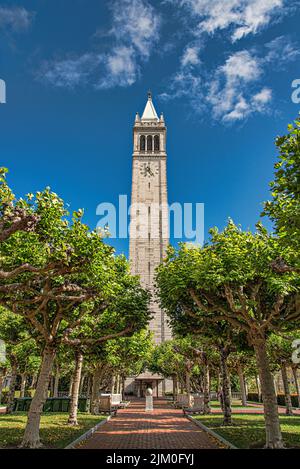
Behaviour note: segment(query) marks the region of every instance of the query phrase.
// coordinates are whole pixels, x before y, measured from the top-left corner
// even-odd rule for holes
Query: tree
[[[20,374],[22,378],[21,383],[21,397],[24,397],[25,388],[25,384],[24,380],[28,374],[35,372],[39,369],[40,364],[39,351],[34,339],[30,335],[26,323],[23,318],[15,315],[8,310],[0,306],[0,338],[6,343],[6,354],[10,365],[11,373],[11,381],[8,395],[7,406],[7,413],[11,413],[13,409],[14,400],[17,377]]]
[[[184,356],[176,351],[176,348],[173,348],[176,342],[178,346],[178,341],[172,340],[163,342],[155,347],[152,354],[151,359],[149,362],[149,370],[154,373],[157,373],[161,375],[166,378],[173,378],[173,397],[175,401],[178,393],[178,383],[181,382],[182,387],[184,383],[185,365],[185,361]]]
[[[151,356],[154,347],[151,333],[146,330],[142,330],[137,332],[130,337],[127,337],[110,340],[104,345],[105,361],[112,371],[113,374],[119,376],[121,380],[121,387],[123,396],[124,398],[125,382],[125,378],[128,376],[136,376],[142,373],[146,368]]]
[[[293,408],[292,404],[290,388],[289,383],[287,372],[287,367],[292,367],[293,364],[292,359],[292,351],[293,353],[292,343],[296,336],[293,333],[290,337],[273,334],[269,337],[268,344],[268,351],[271,357],[271,361],[279,366],[281,373],[283,386],[284,390],[286,409],[286,414],[292,417],[293,413]]]
[[[34,231],[38,218],[36,214],[31,209],[22,199],[17,201],[12,191],[9,187],[6,180],[6,174],[8,171],[6,168],[0,167],[0,243],[7,240],[10,236],[19,231],[24,231],[29,232]],[[0,279],[12,277],[16,274],[13,270],[11,272],[0,270]],[[23,265],[20,270],[25,271],[27,266]]]
[[[61,199],[47,188],[44,192],[38,192],[35,197],[31,194],[27,197],[26,204],[38,219],[34,232],[16,232],[0,245],[1,262],[4,270],[15,273],[0,282],[0,302],[7,307],[15,314],[23,317],[30,326],[43,346],[43,355],[41,368],[35,394],[30,407],[22,446],[34,448],[40,446],[39,429],[40,417],[45,399],[54,360],[59,344],[66,344],[70,346],[93,345],[118,336],[131,335],[134,331],[146,326],[149,316],[148,307],[148,294],[140,287],[137,279],[130,276],[128,264],[123,257],[116,258],[111,247],[105,244],[98,233],[90,231],[81,221],[82,211],[74,212],[72,222],[67,219],[68,214]],[[130,293],[135,303],[126,308],[124,302]],[[118,299],[118,310],[108,308]]]
[[[253,351],[243,349],[234,352],[230,357],[230,361],[229,365],[238,375],[241,394],[242,405],[247,407],[247,394],[245,377],[245,373],[251,361],[253,355]]]
[[[72,385],[71,396],[70,408],[69,413],[68,424],[73,426],[78,425],[77,417],[78,409],[79,390],[80,386],[81,377],[83,361],[83,351],[81,347],[77,347],[74,351],[75,363]]]
[[[163,375],[164,377],[173,379],[173,395],[175,402],[178,394],[178,382],[180,382],[182,388],[185,388],[189,398],[190,405],[192,389],[199,393],[200,387],[204,397],[204,403],[203,414],[210,414],[210,376],[209,369],[211,362],[212,354],[206,342],[202,338],[191,336],[180,337],[177,335],[174,339],[165,342],[155,347],[151,359],[149,366],[150,371]]]
[[[275,178],[271,185],[273,199],[265,203],[264,215],[268,215],[274,223],[276,232],[281,242],[288,246],[294,246],[299,256],[300,240],[300,118],[298,118],[293,125],[288,125],[288,134],[277,138],[276,145],[279,151],[279,160],[275,165]]]
[[[203,248],[190,248],[182,244],[178,251],[170,248],[167,260],[159,267],[157,276],[158,290],[162,307],[167,311],[172,323],[181,322],[187,325],[190,320],[212,323],[224,321],[246,333],[248,341],[254,348],[261,381],[266,429],[266,448],[282,448],[283,444],[280,428],[275,390],[267,353],[267,336],[271,330],[292,330],[300,326],[300,311],[296,305],[296,294],[299,290],[300,277],[292,268],[284,271],[278,269],[278,263],[287,262],[291,265],[295,258],[294,252],[288,247],[284,249],[278,243],[277,239],[268,235],[261,225],[257,225],[257,233],[244,232],[230,221],[224,231],[219,233],[217,229],[211,230],[211,243]]]

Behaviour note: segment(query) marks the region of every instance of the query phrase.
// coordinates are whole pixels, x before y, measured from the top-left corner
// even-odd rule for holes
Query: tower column
[[[169,225],[167,187],[167,177],[166,128],[163,116],[159,119],[152,100],[152,96],[149,92],[145,109],[141,119],[137,113],[134,125],[133,132],[132,190],[131,197],[130,230],[130,261],[132,274],[140,276],[142,286],[150,290],[152,295],[150,307],[153,317],[149,326],[154,335],[154,340],[158,344],[171,338],[171,332],[163,312],[156,301],[154,287],[155,268],[161,263],[169,242]],[[140,149],[140,140],[143,135],[146,139],[145,151]],[[155,148],[155,136],[159,136],[159,148]],[[166,388],[166,383],[163,383],[162,388]],[[149,136],[152,140],[152,149],[150,142]]]

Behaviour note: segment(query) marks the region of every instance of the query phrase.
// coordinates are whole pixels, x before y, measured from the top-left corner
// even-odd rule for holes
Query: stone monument
[[[146,406],[145,410],[146,412],[151,411],[153,411],[153,392],[151,388],[148,388],[146,391]]]

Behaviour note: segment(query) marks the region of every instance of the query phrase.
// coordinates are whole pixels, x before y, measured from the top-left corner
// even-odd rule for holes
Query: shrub
[[[43,412],[69,412],[70,398],[48,398],[45,403],[43,407]],[[14,405],[14,411],[21,411],[26,412],[29,410],[30,404],[32,399],[28,397],[26,398],[16,398]],[[81,412],[87,412],[89,409],[89,399],[83,398],[79,398],[78,405],[78,410]]]
[[[248,393],[248,398],[247,396],[248,401],[253,402],[260,402],[259,399],[258,393],[253,393]],[[277,395],[277,399],[278,405],[283,406],[285,406],[285,397],[283,393]],[[291,394],[292,406],[294,407],[298,407],[298,398],[297,394]]]
[[[247,396],[248,401],[253,402],[261,402],[261,399],[259,399],[259,396],[257,392],[251,392],[253,393],[248,393],[248,398]]]

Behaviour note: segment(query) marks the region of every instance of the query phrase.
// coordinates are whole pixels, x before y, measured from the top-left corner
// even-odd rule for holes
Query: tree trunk
[[[72,396],[73,382],[73,373],[70,378],[69,388],[68,397],[71,397]]]
[[[40,419],[44,404],[47,398],[49,382],[54,360],[56,352],[56,349],[46,344],[43,354],[42,363],[35,394],[33,398],[29,409],[26,427],[21,447],[32,448],[39,448],[41,445],[39,431],[40,423]]]
[[[1,404],[2,394],[3,384],[4,382],[5,374],[1,369],[0,371],[0,402]]]
[[[209,414],[211,413],[210,402],[210,384],[209,367],[207,363],[205,361],[204,368],[203,386],[204,400],[203,415]]]
[[[224,404],[223,400],[222,385],[222,377],[221,370],[218,374],[218,394],[220,405],[222,412],[224,412]]]
[[[122,394],[123,386],[123,383],[121,375],[120,374],[119,381],[119,394],[123,395]]]
[[[299,383],[297,375],[297,367],[293,366],[292,369],[294,381],[295,386],[296,390],[296,392],[298,399],[298,406],[300,409],[300,394]]]
[[[20,394],[20,398],[24,398],[25,396],[26,383],[27,379],[27,374],[25,373],[24,372],[21,376],[21,383]]]
[[[91,398],[92,392],[92,375],[90,374],[88,375],[87,384],[87,397],[90,398]]]
[[[86,375],[84,374],[82,374],[80,382],[79,392],[79,396],[82,396],[84,388]]]
[[[115,393],[114,392],[116,379],[115,375],[112,375],[111,388],[111,394]]]
[[[278,389],[276,380],[276,376],[274,372],[273,374],[273,378],[274,388],[276,396],[278,395]]]
[[[51,374],[49,382],[48,393],[49,397],[53,397],[54,393],[54,378]]]
[[[7,400],[6,411],[7,414],[11,414],[13,412],[14,404],[15,391],[17,378],[17,366],[14,360],[15,359],[10,358],[11,364],[11,378],[10,383]]]
[[[286,410],[286,415],[290,416],[294,416],[293,411],[291,397],[290,390],[287,373],[286,365],[284,362],[281,367],[281,372],[284,389],[285,400]]]
[[[94,373],[93,378],[92,386],[91,407],[91,413],[95,415],[99,414],[99,391],[101,375],[101,368],[97,367]]]
[[[257,390],[258,398],[258,402],[262,402],[261,393],[261,388],[260,379],[258,375],[255,375],[255,379]]]
[[[116,378],[115,389],[115,393],[118,394],[119,394],[120,383],[119,374],[117,374]]]
[[[35,374],[32,376],[31,389],[35,389],[37,381],[37,374]]]
[[[238,373],[240,386],[242,398],[242,406],[247,406],[247,399],[246,388],[245,383],[243,370],[241,365],[239,363],[238,365],[238,370],[237,368]]]
[[[220,360],[221,382],[221,386],[222,386],[221,390],[223,405],[223,412],[224,416],[223,425],[232,425],[231,409],[230,388],[230,382],[227,364],[227,360],[228,354],[224,346],[220,351]]]
[[[284,447],[280,426],[278,411],[277,398],[274,387],[273,377],[270,370],[266,347],[266,338],[261,338],[253,341],[259,373],[264,408],[264,412],[266,431],[266,448],[278,448],[280,449]]]
[[[69,415],[68,424],[74,426],[78,425],[77,417],[78,411],[78,406],[79,390],[81,377],[83,358],[83,354],[79,351],[75,351],[75,366],[73,378],[72,394],[71,398]]]
[[[123,375],[121,376],[122,388],[122,401],[125,401],[125,376]]]
[[[58,396],[59,388],[60,375],[58,370],[56,370],[54,381],[53,396],[55,398],[59,397]]]
[[[220,385],[220,377],[219,373],[216,373],[216,391],[217,395],[219,393]]]
[[[173,401],[175,402],[177,401],[178,389],[178,380],[177,375],[173,375]]]
[[[191,408],[192,406],[191,386],[190,383],[190,372],[188,369],[186,372],[186,388],[188,399],[188,408]]]

